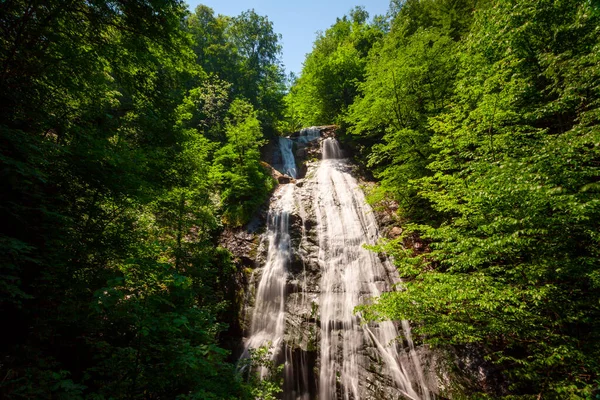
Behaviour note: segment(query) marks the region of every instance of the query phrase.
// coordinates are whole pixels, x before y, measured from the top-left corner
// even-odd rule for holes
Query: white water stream
[[[255,310],[252,317],[250,335],[245,344],[245,356],[248,356],[248,349],[257,349],[264,346],[272,347],[271,359],[276,361],[282,348],[282,344],[285,328],[285,304],[287,269],[290,260],[291,244],[289,229],[289,217],[294,205],[294,190],[295,186],[290,184],[279,188],[269,210],[267,230],[268,250],[267,262],[262,269],[262,275],[259,282],[256,295]],[[260,375],[264,378],[268,372],[265,368],[261,368]]]
[[[272,360],[286,360],[285,379],[299,382],[286,382],[285,399],[354,400],[375,398],[371,388],[378,385],[365,381],[372,378],[384,379],[389,393],[409,399],[429,400],[432,396],[425,383],[421,366],[412,342],[409,324],[405,320],[399,328],[392,322],[363,324],[354,312],[355,307],[391,289],[399,280],[393,269],[375,253],[364,248],[363,244],[374,244],[378,239],[378,228],[373,212],[366,202],[363,193],[356,180],[350,173],[351,165],[343,156],[336,139],[328,138],[321,142],[322,160],[307,181],[313,204],[298,203],[294,198],[295,184],[281,185],[271,204],[267,228],[268,254],[257,289],[256,300],[249,337],[246,342],[246,349],[259,347],[271,343],[273,350]],[[283,343],[286,332],[286,283],[293,248],[289,230],[289,217],[295,208],[304,220],[304,214],[313,213],[318,243],[317,258],[321,277],[317,296],[320,337],[318,348],[318,373],[312,375],[317,391],[309,395],[310,368],[305,360],[293,360],[292,349]],[[292,152],[293,140],[288,139],[279,141],[285,173],[296,178],[296,167]],[[298,285],[301,293],[300,308],[306,307],[306,280]],[[401,349],[401,342],[407,343],[409,348]],[[306,241],[306,232],[302,231],[302,241]],[[307,134],[296,140],[306,140]]]
[[[370,326],[361,324],[358,316],[354,314],[354,308],[371,298],[389,290],[390,283],[385,266],[376,253],[363,248],[364,244],[375,244],[378,239],[378,228],[373,212],[366,202],[363,193],[354,177],[350,174],[348,161],[343,158],[338,142],[331,137],[322,142],[323,159],[317,171],[317,184],[315,196],[320,249],[319,260],[322,267],[321,316],[321,367],[319,381],[319,400],[342,399],[360,399],[363,391],[360,387],[361,370],[367,367],[363,351],[366,344],[373,341],[378,350],[388,376],[392,378],[398,390],[406,397],[412,399],[429,399],[429,392],[425,387],[418,358],[411,348],[410,356],[415,368],[409,368],[418,372],[417,376],[412,376],[408,368],[401,363],[396,338],[400,335],[394,324],[388,321]],[[403,334],[408,343],[412,343],[407,322]]]
[[[279,140],[279,148],[282,156],[283,168],[283,173],[293,178],[297,178],[297,172],[296,165],[294,157],[292,150],[294,142],[289,138],[281,137],[277,140]]]

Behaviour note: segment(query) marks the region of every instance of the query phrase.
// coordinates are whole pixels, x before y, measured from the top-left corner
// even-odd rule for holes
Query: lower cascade
[[[279,146],[284,172],[295,179],[297,170],[294,160],[293,146],[303,147],[320,138],[321,161],[308,162],[306,177],[280,186],[275,193],[271,202],[266,233],[263,237],[263,251],[255,277],[257,284],[253,307],[248,307],[249,331],[245,343],[246,352],[264,346],[271,347],[270,357],[276,363],[284,365],[284,386],[283,399],[316,399],[323,400],[346,399],[432,399],[435,380],[432,373],[424,374],[419,355],[413,344],[408,322],[364,323],[353,309],[384,292],[393,290],[400,278],[391,264],[363,246],[376,243],[379,237],[376,219],[357,181],[351,174],[352,164],[343,155],[337,140],[332,137],[321,139],[319,128],[307,128],[294,138],[282,138]],[[264,377],[266,371],[256,371]]]

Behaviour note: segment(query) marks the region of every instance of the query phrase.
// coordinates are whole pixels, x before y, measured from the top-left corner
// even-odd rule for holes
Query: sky
[[[282,60],[287,73],[294,72],[299,75],[306,54],[310,52],[318,31],[324,31],[334,23],[337,17],[341,17],[347,13],[356,6],[364,6],[371,18],[376,15],[383,15],[387,12],[389,5],[389,0],[251,0],[187,0],[190,10],[194,10],[198,4],[203,4],[213,9],[215,13],[230,16],[236,16],[249,9],[254,9],[257,14],[267,16],[273,24],[274,31],[282,35],[282,41],[283,49]]]

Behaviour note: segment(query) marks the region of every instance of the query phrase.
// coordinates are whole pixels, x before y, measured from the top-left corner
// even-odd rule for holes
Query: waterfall
[[[283,173],[293,178],[297,178],[296,164],[292,150],[293,146],[293,142],[290,138],[280,137],[279,140],[279,148],[282,156],[283,168]]]
[[[342,154],[336,139],[328,138],[322,142],[323,160],[317,170],[317,183],[315,193],[319,240],[319,260],[322,270],[321,315],[321,367],[319,381],[319,400],[337,399],[339,390],[343,399],[361,399],[363,391],[359,387],[362,370],[368,367],[368,360],[363,351],[366,343],[373,341],[384,363],[387,375],[392,378],[398,390],[405,396],[412,399],[430,398],[422,376],[417,376],[417,388],[411,383],[414,379],[400,360],[397,341],[398,332],[393,323],[388,321],[370,326],[360,324],[359,317],[353,314],[354,308],[371,298],[391,289],[385,266],[375,253],[364,248],[363,244],[375,244],[378,238],[377,224],[372,211],[365,201],[364,195],[357,182],[348,171],[348,160],[340,158]],[[412,350],[411,359],[416,362],[414,370],[421,371],[417,357]],[[405,329],[404,336],[410,343],[410,331]]]
[[[288,137],[279,137],[278,140],[279,149],[281,157],[281,163],[278,167],[281,173],[285,174],[295,179],[298,177],[297,168],[293,151],[294,143],[302,144],[306,144],[316,140],[320,137],[320,129],[317,127],[303,128],[297,135],[292,138]]]
[[[244,356],[248,356],[248,349],[256,349],[263,346],[269,346],[272,350],[271,358],[276,361],[281,350],[285,327],[285,304],[287,268],[290,259],[291,243],[289,232],[289,217],[294,205],[294,185],[285,185],[279,188],[271,205],[268,217],[267,232],[268,248],[266,265],[262,268],[262,274],[258,286],[256,295],[255,310],[252,317],[250,335],[245,344],[245,352]],[[260,372],[262,378],[267,372],[263,367]]]
[[[307,177],[298,181],[298,188],[294,184],[282,185],[271,204],[267,229],[268,247],[266,261],[258,287],[250,335],[246,342],[246,348],[254,348],[270,342],[275,350],[272,357],[285,362],[284,399],[355,400],[371,398],[399,398],[428,400],[433,397],[426,383],[420,361],[412,342],[409,323],[404,321],[399,325],[389,321],[365,324],[354,312],[355,307],[390,290],[400,281],[393,266],[362,246],[376,243],[379,237],[377,222],[356,179],[350,173],[351,165],[334,138],[321,140],[322,161],[309,163]],[[295,143],[304,145],[320,137],[318,128],[309,128],[296,137],[280,140],[279,144],[287,175],[297,178],[292,150]],[[303,222],[301,230],[291,237],[289,227],[290,212]],[[291,262],[292,258],[301,258],[301,267]]]
[[[320,128],[318,127],[308,127],[310,128],[305,128],[300,131],[298,137],[296,138],[298,142],[302,143],[306,143],[314,141],[320,138]]]

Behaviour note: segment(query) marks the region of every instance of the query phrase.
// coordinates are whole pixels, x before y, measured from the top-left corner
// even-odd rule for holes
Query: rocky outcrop
[[[245,229],[226,229],[221,235],[219,243],[220,246],[229,250],[234,256],[234,262],[239,266],[253,268],[255,265],[258,235]]]
[[[286,184],[291,183],[295,181],[294,178],[293,178],[288,175],[282,173],[275,168],[269,164],[265,162],[261,162],[261,165],[270,172],[271,176],[279,183],[277,184]]]

